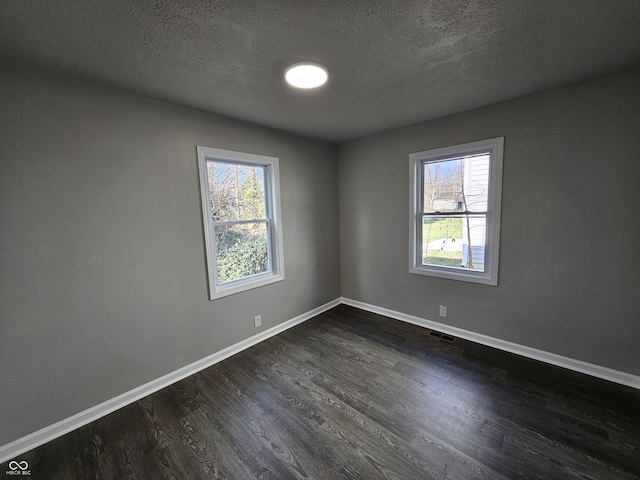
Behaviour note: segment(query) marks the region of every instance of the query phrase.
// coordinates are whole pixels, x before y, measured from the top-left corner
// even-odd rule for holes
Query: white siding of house
[[[470,211],[486,211],[488,203],[489,159],[489,155],[484,155],[465,160],[464,183],[464,193],[466,198],[467,208]],[[467,265],[468,261],[468,245],[471,244],[473,256],[474,269],[483,269],[484,265],[484,256],[486,240],[486,218],[472,217],[468,219],[463,219],[463,265]],[[469,222],[470,232],[470,240],[467,234],[467,221]]]

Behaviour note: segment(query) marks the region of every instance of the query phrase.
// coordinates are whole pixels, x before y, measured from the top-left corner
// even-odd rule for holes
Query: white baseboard
[[[544,351],[481,334],[444,324],[381,307],[343,297],[341,303],[371,312],[430,329],[509,352],[529,358],[568,369],[634,388],[640,390],[640,376],[635,375]]]
[[[15,457],[111,413],[174,383],[198,372],[250,347],[284,331],[340,304],[341,300],[338,298],[303,314],[237,343],[193,363],[104,402],[5,445],[0,447],[0,463],[3,463]]]

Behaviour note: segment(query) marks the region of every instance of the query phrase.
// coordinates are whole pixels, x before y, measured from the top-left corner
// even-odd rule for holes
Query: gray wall
[[[339,176],[342,296],[350,298],[510,341],[638,375],[640,371],[640,121],[640,70],[634,70],[579,85],[512,101],[341,145],[338,150]],[[413,152],[500,136],[505,136],[500,270],[498,288],[408,274],[408,155]],[[438,305],[448,305],[448,319],[438,317]]]
[[[0,64],[0,446],[157,378],[340,296],[337,173],[335,146],[113,90],[27,70],[8,64]],[[280,157],[286,280],[210,302],[208,298],[196,153],[196,144]],[[263,328],[253,329],[253,317],[262,314]]]
[[[438,304],[449,306],[447,324],[640,375],[640,248],[640,134],[640,70],[630,71],[588,83],[489,107],[342,145],[338,149],[328,144],[6,64],[0,66],[0,446],[157,378],[255,334],[253,315],[263,315],[263,330],[342,296],[438,321]],[[500,286],[491,287],[408,274],[408,156],[411,152],[494,137],[505,136]],[[195,145],[229,149],[280,157],[286,281],[208,302]]]

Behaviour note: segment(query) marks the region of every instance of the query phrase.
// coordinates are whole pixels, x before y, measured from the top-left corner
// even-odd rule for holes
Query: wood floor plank
[[[350,307],[341,305],[160,391],[15,459],[29,461],[33,479],[212,479],[267,480],[488,479],[629,480],[640,478],[640,392],[460,339],[449,342],[431,335],[429,330]]]
[[[317,440],[319,433],[332,443],[332,447],[328,453],[324,453],[320,458],[340,458],[341,464],[356,463],[360,471],[374,469],[368,474],[374,478],[404,478],[409,474],[415,476],[416,472],[406,472],[407,468],[404,464],[388,465],[381,469],[375,461],[375,445],[371,442],[370,433],[362,424],[345,415],[337,415],[348,407],[338,399],[318,390],[310,394],[309,387],[313,383],[304,379],[296,379],[286,373],[287,365],[275,365],[266,369],[264,365],[256,363],[252,368],[256,374],[274,393],[274,401],[270,403],[272,415],[288,419],[290,428],[297,428],[308,431],[305,435],[299,435],[312,441]],[[332,407],[338,407],[332,413]],[[346,457],[343,452],[350,452]]]
[[[323,388],[310,379],[292,377],[290,374],[295,372],[289,369],[289,365],[279,365],[273,368],[282,379],[284,385],[291,384],[298,386],[297,390],[304,399],[310,403],[317,406],[322,413],[335,421],[337,425],[344,425],[343,431],[358,433],[356,440],[350,442],[354,448],[361,448],[361,444],[368,442],[367,447],[368,454],[372,454],[379,450],[375,456],[378,460],[382,458],[390,445],[405,460],[427,474],[430,469],[430,465],[422,461],[407,447],[406,443],[381,427],[366,415],[350,406],[334,395],[331,390]],[[397,474],[404,469],[404,465],[394,465],[396,459],[388,458],[382,463],[396,469]],[[417,472],[412,472],[411,477],[415,476]]]

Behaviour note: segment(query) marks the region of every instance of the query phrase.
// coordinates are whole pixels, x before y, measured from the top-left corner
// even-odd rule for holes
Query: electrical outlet
[[[257,328],[261,326],[261,315],[258,315],[254,317],[254,324],[255,328]]]
[[[439,310],[439,315],[442,317],[447,317],[447,306],[440,305]]]

